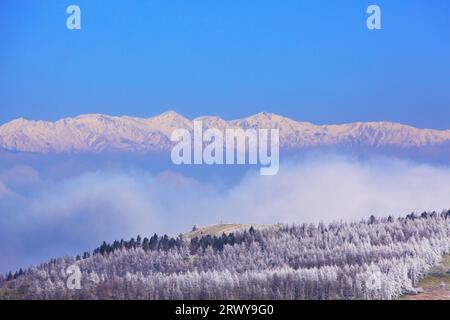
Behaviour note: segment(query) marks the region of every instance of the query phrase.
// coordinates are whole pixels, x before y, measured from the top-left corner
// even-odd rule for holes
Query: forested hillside
[[[102,298],[125,299],[392,299],[406,293],[414,293],[417,284],[426,274],[428,270],[439,263],[443,255],[450,253],[450,211],[439,213],[410,214],[405,218],[380,218],[370,217],[368,221],[352,222],[339,222],[328,224],[279,225],[234,232],[220,237],[208,235],[197,238],[157,236],[105,243],[91,253],[87,252],[80,256],[59,258],[28,270],[8,275],[0,280],[0,298],[65,299],[95,299]],[[75,264],[81,271],[81,289],[67,289],[68,270],[72,270]]]

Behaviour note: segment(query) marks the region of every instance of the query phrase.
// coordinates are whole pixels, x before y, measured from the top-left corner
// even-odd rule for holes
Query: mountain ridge
[[[379,121],[375,122],[355,122],[351,123],[318,125],[308,122],[294,120],[277,114],[262,112],[243,118],[228,121],[216,116],[202,116],[191,120],[173,111],[168,111],[149,118],[143,118],[127,116],[113,116],[95,113],[63,118],[55,121],[29,120],[22,118],[15,119],[0,126],[0,150],[41,153],[92,152],[96,153],[110,150],[130,152],[152,152],[169,150],[174,145],[170,140],[171,131],[180,128],[192,130],[194,121],[202,121],[205,129],[214,127],[223,130],[227,128],[257,129],[262,128],[267,129],[276,128],[280,129],[280,148],[287,150],[297,150],[310,147],[331,146],[339,146],[396,147],[402,149],[440,145],[450,141],[450,130],[422,129],[400,123]]]

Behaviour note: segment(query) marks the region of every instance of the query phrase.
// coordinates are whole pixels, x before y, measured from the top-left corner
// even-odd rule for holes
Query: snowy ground
[[[266,225],[246,224],[226,224],[222,223],[220,224],[216,224],[198,227],[195,227],[190,231],[182,235],[188,238],[199,237],[207,235],[216,236],[221,236],[223,233],[228,234],[238,231],[247,230],[251,227],[258,229],[266,227]]]

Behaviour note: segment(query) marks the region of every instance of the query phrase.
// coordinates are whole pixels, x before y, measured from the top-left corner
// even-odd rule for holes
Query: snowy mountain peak
[[[277,121],[279,121],[284,118],[283,117],[279,115],[271,113],[265,112],[262,112],[255,114],[245,118],[236,120],[234,121],[245,121],[254,123],[257,122]]]
[[[32,121],[28,120],[24,118],[20,117],[20,118],[15,119],[7,123],[0,127],[17,128],[21,126],[29,123],[34,121]]]
[[[260,112],[254,115],[249,117],[249,118],[260,119],[272,119],[274,117],[279,117],[281,116],[272,113],[264,112]]]
[[[149,118],[150,119],[155,119],[167,121],[189,121],[188,119],[183,116],[172,110],[170,111],[164,112],[159,115]]]
[[[172,110],[147,119],[143,118],[124,116],[113,116],[101,114],[87,114],[61,119],[54,122],[19,118],[0,126],[0,149],[18,151],[44,153],[55,152],[101,152],[107,150],[134,152],[144,152],[165,151],[170,149],[172,145],[170,138],[172,131],[181,127],[192,131],[194,121],[202,121],[205,128],[216,128],[223,129],[228,127],[239,128],[278,128],[280,132],[280,139],[281,147],[285,149],[300,149],[308,147],[333,146],[341,145],[346,146],[386,147],[407,148],[440,145],[450,140],[450,130],[442,130],[420,129],[394,122],[357,122],[348,124],[330,125],[316,125],[306,122],[300,122],[272,113],[262,112],[245,118],[229,121],[213,116],[204,116],[190,120]]]

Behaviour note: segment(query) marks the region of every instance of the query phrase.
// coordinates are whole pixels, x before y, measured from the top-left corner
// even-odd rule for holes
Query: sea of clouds
[[[322,221],[367,219],[372,214],[377,216],[400,215],[427,210],[439,211],[450,207],[450,166],[425,164],[391,158],[374,158],[362,160],[349,156],[333,154],[313,154],[300,159],[283,161],[276,176],[260,176],[258,168],[251,169],[226,188],[218,187],[215,183],[191,177],[172,171],[153,173],[139,167],[93,169],[61,178],[43,177],[38,169],[28,164],[16,164],[0,167],[0,272],[4,273],[22,267],[26,267],[62,255],[74,255],[94,248],[105,241],[134,237],[138,234],[148,236],[154,233],[176,235],[190,230],[194,224],[201,225],[220,223],[255,223],[260,224],[317,222]]]

